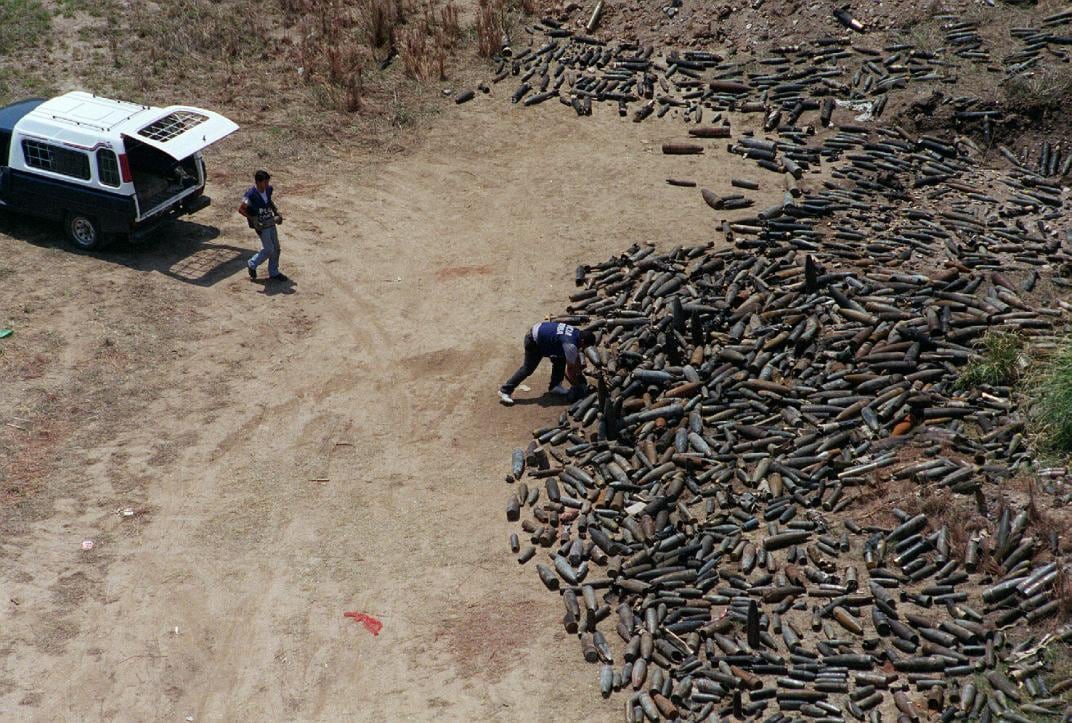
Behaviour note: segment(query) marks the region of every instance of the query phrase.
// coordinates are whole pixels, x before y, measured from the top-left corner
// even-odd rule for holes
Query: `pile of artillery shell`
[[[1066,330],[1064,305],[1039,301],[1063,281],[1054,271],[1072,262],[1063,191],[1020,164],[1005,175],[979,171],[971,144],[850,125],[816,136],[778,124],[775,138],[730,144],[738,152],[761,149],[761,167],[794,177],[825,164],[835,179],[749,218],[722,223],[728,247],[688,246],[662,253],[641,245],[577,275],[586,284],[560,319],[599,330],[599,347],[585,351],[596,388],[514,454],[507,514],[528,536],[510,540],[522,563],[534,559],[540,580],[562,596],[565,629],[577,636],[584,659],[600,664],[599,683],[604,696],[621,690],[627,720],[751,718],[766,720],[1038,720],[1061,715],[1068,682],[1047,686],[1046,646],[1072,639],[1072,627],[1040,637],[1016,627],[1055,618],[1061,605],[1054,584],[1067,573],[1055,555],[1058,539],[1031,526],[1028,510],[992,499],[1007,479],[1033,461],[1023,437],[1024,420],[1008,387],[957,388],[961,368],[976,355],[974,343],[990,330],[1009,331],[1041,347]],[[967,531],[954,520],[897,509],[863,512],[892,479],[973,501],[993,527]],[[696,213],[712,213],[719,197],[707,192]]]
[[[622,117],[632,108],[635,123],[676,111],[689,123],[717,123],[719,111],[763,113],[768,130],[781,124],[794,125],[805,111],[822,109],[823,124],[828,123],[834,99],[872,101],[872,116],[881,116],[892,91],[927,83],[956,88],[958,68],[965,63],[980,64],[988,71],[1011,80],[1040,70],[1046,61],[1069,63],[1066,46],[1072,45],[1072,36],[1063,33],[1072,22],[1072,9],[1043,18],[1040,28],[1012,27],[1009,34],[1019,47],[996,65],[972,22],[950,15],[939,15],[947,46],[921,48],[905,43],[869,48],[867,37],[828,36],[804,43],[771,48],[769,56],[735,55],[727,57],[712,52],[692,50],[656,53],[654,47],[622,42],[610,42],[591,35],[576,33],[547,17],[527,30],[534,36],[530,46],[499,59],[493,82],[512,80],[512,102],[527,107],[556,98],[582,116],[591,114],[592,102],[615,102]],[[963,124],[980,124],[989,144],[992,124],[1002,120],[1002,113],[989,102],[958,95],[955,119]]]

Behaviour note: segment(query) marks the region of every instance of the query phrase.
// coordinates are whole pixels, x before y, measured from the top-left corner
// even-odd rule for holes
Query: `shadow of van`
[[[87,252],[76,248],[65,239],[62,227],[58,224],[19,215],[0,212],[0,234],[42,247],[55,248],[74,254],[89,257],[101,263],[117,264],[141,272],[157,272],[174,279],[197,286],[208,287],[239,272],[245,273],[246,260],[254,253],[251,249],[216,242],[220,235],[219,228],[184,220],[178,220],[164,225],[139,241],[115,240],[99,251]]]

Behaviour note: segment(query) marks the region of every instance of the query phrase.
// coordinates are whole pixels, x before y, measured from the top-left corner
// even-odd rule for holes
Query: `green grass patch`
[[[1065,339],[1051,355],[1037,363],[1024,387],[1029,399],[1029,413],[1032,429],[1037,438],[1036,445],[1043,453],[1066,454],[1072,451],[1072,337]]]
[[[37,45],[42,46],[47,45],[51,19],[49,13],[40,0],[0,0],[0,57],[16,50]]]
[[[958,389],[970,389],[980,385],[999,386],[1007,386],[1016,382],[1020,372],[1020,358],[1023,347],[1023,339],[1014,333],[991,331],[985,334],[979,344],[980,348],[979,355],[965,366],[958,379],[956,385]]]

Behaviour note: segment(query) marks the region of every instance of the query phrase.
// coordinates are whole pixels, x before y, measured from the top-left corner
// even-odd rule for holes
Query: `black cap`
[[[271,176],[265,169],[260,169],[255,172],[254,177],[255,182],[265,181],[270,180]]]

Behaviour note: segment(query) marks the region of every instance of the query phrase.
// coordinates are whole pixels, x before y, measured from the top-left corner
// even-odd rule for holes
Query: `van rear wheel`
[[[68,214],[66,228],[68,239],[76,246],[84,250],[92,250],[98,248],[102,245],[103,237],[95,220],[88,216],[81,214]]]

